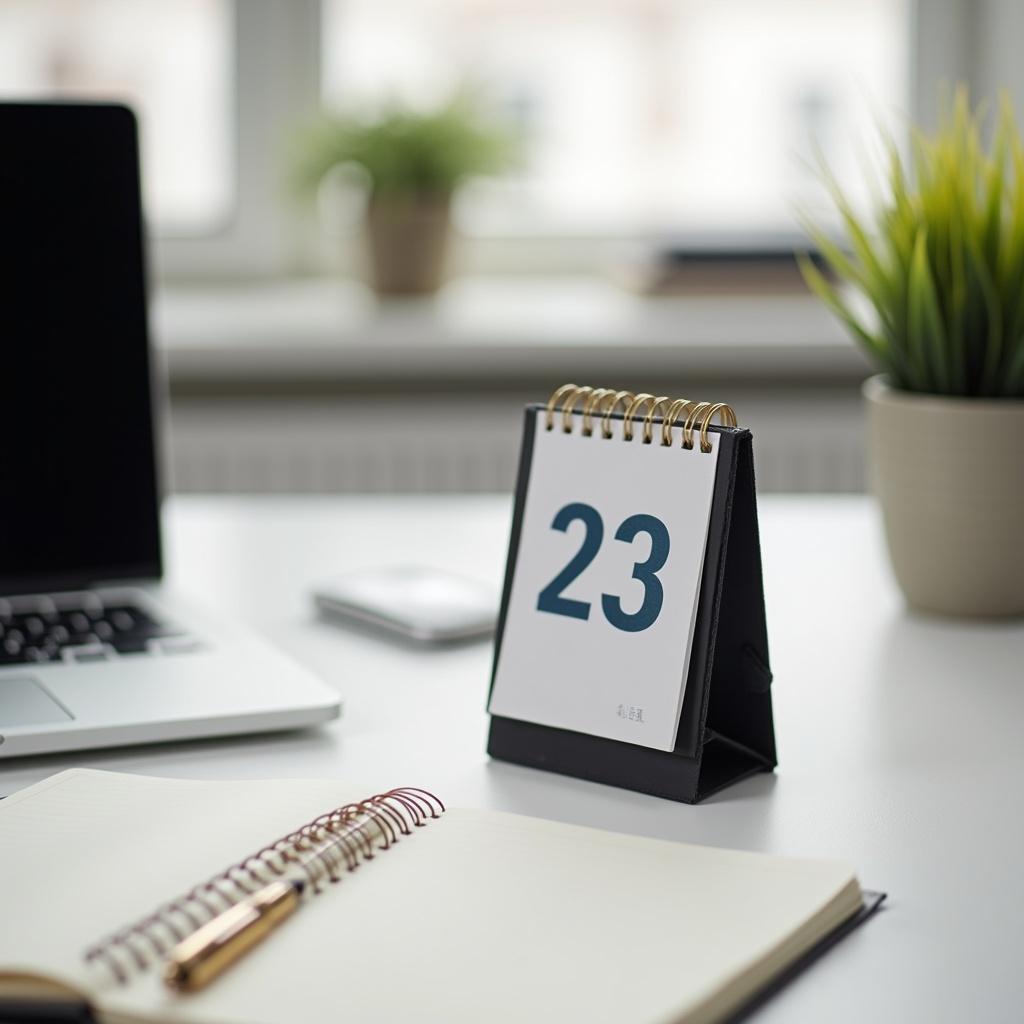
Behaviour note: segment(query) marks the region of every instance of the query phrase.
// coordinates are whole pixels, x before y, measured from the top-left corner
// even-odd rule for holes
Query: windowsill
[[[660,298],[634,294],[602,279],[583,277],[544,278],[476,277],[453,280],[435,298],[381,301],[359,283],[326,278],[215,287],[168,287],[154,301],[154,331],[176,389],[317,384],[385,386],[405,382],[438,386],[462,383],[516,384],[557,379],[619,380],[631,377],[638,368],[647,376],[803,381],[846,381],[863,377],[869,364],[823,307],[809,295],[727,295]]]

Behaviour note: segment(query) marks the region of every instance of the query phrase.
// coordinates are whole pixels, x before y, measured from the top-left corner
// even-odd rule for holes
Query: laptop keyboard
[[[95,594],[75,595],[36,596],[29,601],[14,603],[0,599],[0,667],[16,664],[105,660],[122,655],[136,655],[198,648],[198,643],[181,629],[154,616],[152,611],[128,600],[105,603]]]

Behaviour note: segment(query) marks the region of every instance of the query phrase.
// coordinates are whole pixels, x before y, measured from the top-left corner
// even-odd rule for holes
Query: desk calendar
[[[775,754],[750,431],[740,428],[729,405],[565,384],[543,405],[528,406],[489,704],[492,721],[488,748],[491,756],[691,802],[743,776],[775,767]]]

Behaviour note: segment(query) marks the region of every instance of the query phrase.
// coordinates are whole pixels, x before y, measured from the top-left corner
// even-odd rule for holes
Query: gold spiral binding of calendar
[[[318,817],[227,868],[144,917],[90,947],[83,955],[87,963],[103,966],[118,984],[125,984],[132,974],[146,970],[155,960],[163,957],[176,945],[210,921],[275,880],[295,879],[311,897],[323,891],[325,884],[339,881],[343,871],[352,871],[374,856],[374,850],[385,850],[444,811],[444,804],[432,793],[413,787],[405,787],[378,794],[357,803],[343,805]]]
[[[713,419],[717,416],[721,427],[736,428],[737,420],[734,410],[726,403],[698,402],[683,398],[673,399],[668,396],[578,385],[570,383],[555,389],[546,405],[545,430],[555,430],[556,413],[560,413],[561,431],[572,434],[574,413],[581,412],[581,434],[593,437],[595,419],[599,420],[601,437],[612,441],[616,436],[612,424],[620,408],[622,428],[620,439],[631,443],[639,426],[643,444],[651,444],[654,440],[656,423],[661,446],[669,447],[673,444],[673,429],[680,427],[681,448],[692,450],[696,431],[701,452],[708,453],[712,450],[709,431]]]

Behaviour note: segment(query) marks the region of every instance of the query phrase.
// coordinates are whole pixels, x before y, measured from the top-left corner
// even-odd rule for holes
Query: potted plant
[[[1024,615],[1024,169],[1024,147],[1008,100],[1000,102],[990,146],[983,143],[985,119],[960,89],[948,106],[937,134],[914,133],[909,161],[904,161],[890,139],[883,192],[872,217],[860,218],[826,169],[825,182],[845,228],[845,245],[837,245],[825,230],[808,220],[807,228],[841,285],[833,284],[806,260],[802,266],[809,286],[841,320],[882,372],[863,385],[868,415],[869,465],[881,505],[893,570],[911,607],[967,617]]]
[[[392,295],[432,293],[442,284],[450,227],[450,210],[453,191],[466,176],[500,171],[510,160],[510,146],[507,134],[486,124],[478,110],[463,96],[434,111],[423,112],[393,106],[369,118],[325,115],[309,129],[300,145],[295,167],[297,185],[308,193],[316,190],[329,171],[341,165],[356,165],[363,171],[369,186],[366,220],[374,287],[379,293]]]

